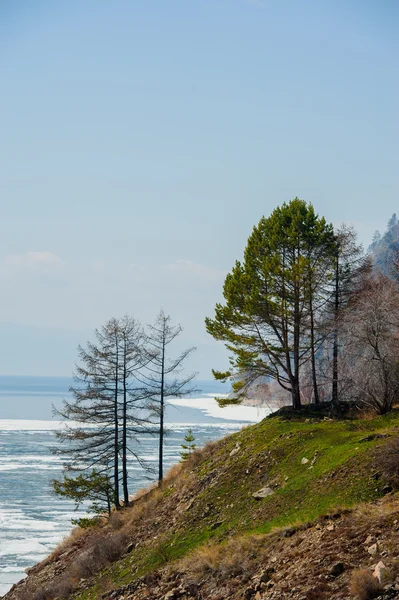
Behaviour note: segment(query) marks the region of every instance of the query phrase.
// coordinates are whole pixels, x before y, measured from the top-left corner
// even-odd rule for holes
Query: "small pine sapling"
[[[182,461],[183,461],[189,458],[196,447],[196,444],[194,443],[195,439],[191,428],[190,428],[184,439],[186,443],[184,445],[182,442],[181,446],[183,449],[180,453],[180,454]]]

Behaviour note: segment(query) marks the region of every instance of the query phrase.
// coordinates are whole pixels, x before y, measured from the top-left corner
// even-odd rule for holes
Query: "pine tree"
[[[109,475],[100,473],[94,469],[86,475],[80,473],[77,477],[64,476],[63,480],[53,480],[53,486],[54,492],[60,496],[65,497],[74,501],[76,510],[85,502],[91,503],[88,507],[89,512],[99,514],[106,512],[111,515],[111,509],[114,499],[114,490]],[[76,524],[85,523],[86,519],[85,518],[72,521]]]
[[[195,439],[191,428],[190,428],[184,438],[184,439],[186,443],[184,445],[182,442],[181,446],[183,450],[180,453],[181,458],[183,461],[189,458],[196,447],[196,444],[194,443]]]
[[[250,236],[245,250],[243,264],[237,261],[231,273],[227,275],[224,286],[225,305],[217,304],[214,319],[206,319],[207,330],[215,339],[224,341],[232,355],[230,360],[231,368],[226,372],[214,371],[214,376],[219,380],[234,379],[233,388],[237,396],[220,401],[221,405],[240,401],[254,382],[266,376],[275,379],[283,388],[291,393],[294,408],[301,408],[300,381],[300,369],[317,350],[314,318],[318,303],[317,294],[322,282],[322,273],[318,265],[318,259],[324,251],[330,252],[332,227],[316,215],[312,206],[302,200],[296,199],[275,209],[269,218],[263,217]]]

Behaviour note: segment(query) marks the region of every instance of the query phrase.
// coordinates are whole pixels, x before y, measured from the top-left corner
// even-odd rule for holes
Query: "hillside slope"
[[[190,598],[221,600],[227,598],[293,598],[305,600],[353,598],[348,587],[353,569],[373,567],[382,558],[388,570],[389,599],[397,596],[393,587],[399,562],[399,499],[390,487],[399,450],[395,440],[399,430],[399,411],[381,418],[330,420],[310,411],[299,416],[280,414],[225,438],[197,452],[186,462],[173,468],[161,489],[155,488],[135,500],[133,506],[112,516],[109,524],[74,533],[49,558],[30,570],[28,577],[3,597],[7,600],[52,600],[56,598],[127,600]]]

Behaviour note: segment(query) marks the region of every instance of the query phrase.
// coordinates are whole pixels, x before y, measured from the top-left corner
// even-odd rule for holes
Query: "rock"
[[[224,521],[218,521],[214,523],[213,523],[210,528],[211,530],[215,530],[216,529],[222,525]]]
[[[385,590],[383,595],[379,596],[379,600],[397,600],[399,597],[399,591],[393,587],[389,587],[389,588]]]
[[[345,569],[345,567],[344,563],[340,562],[339,562],[335,564],[334,564],[330,571],[330,575],[333,577],[337,577],[343,573]]]
[[[335,525],[331,523],[332,524],[329,524],[326,528],[327,531],[333,531],[335,529]]]
[[[308,463],[309,463],[309,459],[308,459],[305,457],[304,456],[301,460],[301,464],[304,465]]]
[[[272,567],[265,569],[262,573],[259,581],[262,583],[266,583],[270,580],[272,575],[275,573],[275,569]]]
[[[252,494],[252,497],[255,499],[262,499],[273,494],[274,493],[272,489],[269,487],[265,487]]]
[[[373,441],[377,439],[389,437],[389,435],[387,434],[372,434],[370,435],[365,437],[359,440],[360,444],[362,442],[366,442]]]
[[[247,600],[249,600],[253,598],[254,595],[255,597],[256,592],[254,588],[252,587],[248,587],[244,592],[244,598]]]
[[[378,547],[377,543],[375,543],[373,544],[367,548],[367,552],[371,555],[373,556],[374,555],[378,552]]]
[[[181,596],[181,592],[179,588],[174,588],[168,592],[163,596],[162,600],[175,600],[173,599],[178,598]]]
[[[237,442],[235,447],[230,453],[230,457],[234,456],[236,454],[240,451],[241,447],[239,443]]]
[[[382,583],[386,577],[387,572],[386,574],[387,569],[385,565],[381,560],[376,566],[373,573],[373,576],[378,579],[379,582]]]
[[[311,467],[313,467],[317,459],[318,455],[318,451],[316,450],[314,454],[313,458],[311,462]]]
[[[266,587],[269,589],[271,589],[275,585],[273,581],[270,580],[270,581],[266,583]]]
[[[370,545],[373,540],[373,536],[369,535],[364,542],[364,544],[368,545],[369,543]]]
[[[187,505],[182,509],[185,511],[187,511],[191,509],[194,504],[194,499],[193,499],[189,501]]]
[[[293,526],[292,528],[288,528],[284,529],[283,534],[282,534],[284,538],[288,538],[293,536],[296,533],[297,529],[296,530]]]

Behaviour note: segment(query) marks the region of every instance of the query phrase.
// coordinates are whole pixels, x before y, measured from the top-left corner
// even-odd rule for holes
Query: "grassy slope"
[[[271,418],[222,440],[215,445],[197,454],[175,475],[166,480],[163,490],[155,490],[125,514],[123,527],[133,541],[140,540],[136,548],[129,554],[113,563],[98,576],[92,587],[76,595],[79,600],[90,600],[100,597],[105,578],[108,588],[121,586],[174,560],[185,556],[192,550],[207,542],[222,543],[234,534],[266,533],[275,528],[309,521],[336,508],[348,507],[375,499],[382,495],[383,481],[373,479],[375,449],[388,441],[386,437],[377,437],[368,441],[360,441],[371,434],[396,434],[399,428],[399,412],[394,412],[387,416],[370,420],[320,421],[316,419],[287,420]],[[271,486],[275,491],[272,495],[261,500],[253,500],[252,493],[265,486]],[[310,461],[305,465],[300,462],[304,456]],[[231,456],[232,450],[238,447],[238,451]],[[311,460],[316,456],[312,469]]]

